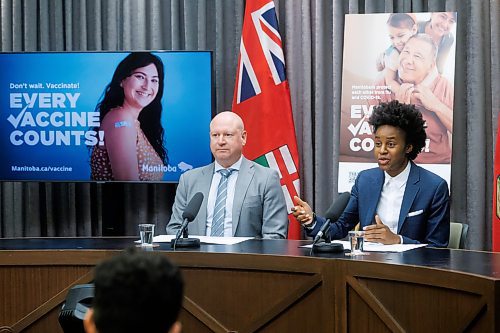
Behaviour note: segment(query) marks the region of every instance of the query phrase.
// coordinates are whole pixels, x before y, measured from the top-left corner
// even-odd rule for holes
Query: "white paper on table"
[[[380,243],[366,242],[365,240],[363,247],[364,247],[364,251],[369,252],[403,252],[414,249],[427,246],[427,244],[397,244],[385,245]],[[335,240],[331,243],[338,243],[343,245],[344,249],[350,250],[350,241],[343,241]],[[300,246],[306,248],[311,248],[313,244],[309,244],[311,245]]]
[[[238,243],[254,238],[252,237],[218,237],[204,236],[190,235],[190,238],[199,238],[201,243],[213,244],[228,245],[238,244]],[[153,242],[160,243],[165,242],[169,242],[173,239],[175,239],[175,235],[159,235],[154,237],[153,238]],[[141,241],[136,241],[139,242]]]

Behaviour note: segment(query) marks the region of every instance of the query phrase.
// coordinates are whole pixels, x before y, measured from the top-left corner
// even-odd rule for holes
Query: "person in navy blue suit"
[[[360,172],[352,189],[348,205],[338,220],[332,224],[329,230],[332,239],[340,239],[346,237],[349,230],[353,229],[358,222],[365,233],[365,240],[387,244],[415,244],[422,243],[437,247],[446,247],[449,241],[450,223],[449,192],[446,181],[433,173],[416,165],[413,161],[424,147],[426,138],[425,123],[420,112],[412,104],[402,104],[396,100],[375,107],[368,123],[373,126],[375,147],[374,152],[378,167]],[[315,215],[307,202],[295,197],[294,215],[305,228],[308,236],[315,236],[327,219]]]

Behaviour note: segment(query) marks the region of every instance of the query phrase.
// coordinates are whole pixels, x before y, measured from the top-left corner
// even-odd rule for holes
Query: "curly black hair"
[[[425,146],[425,142],[427,137],[425,131],[426,125],[421,113],[413,104],[407,104],[401,103],[396,100],[394,100],[387,103],[381,103],[373,109],[373,112],[368,121],[373,127],[375,133],[380,126],[387,125],[397,127],[404,131],[406,135],[405,139],[406,145],[412,145],[413,149],[406,155],[410,160],[414,160]]]
[[[94,280],[95,290],[95,295],[93,300],[94,318],[95,325],[100,333],[167,332],[176,321],[182,305],[184,289],[184,282],[179,268],[166,257],[156,252],[148,252],[132,248],[130,248],[124,252],[103,262],[96,267]]]

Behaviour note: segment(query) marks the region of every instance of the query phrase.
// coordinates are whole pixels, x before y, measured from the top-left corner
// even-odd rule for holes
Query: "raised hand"
[[[310,225],[313,221],[313,213],[311,208],[309,204],[297,196],[294,196],[293,200],[295,205],[291,210],[293,215],[297,220],[300,223],[304,226],[306,226]]]
[[[398,235],[393,233],[389,228],[389,227],[384,224],[383,223],[378,215],[375,215],[376,224],[369,225],[364,227],[365,235],[364,237],[366,241],[372,242],[376,242],[384,244],[400,244],[400,239]]]

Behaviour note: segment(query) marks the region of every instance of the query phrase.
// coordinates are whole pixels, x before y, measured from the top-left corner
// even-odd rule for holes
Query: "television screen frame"
[[[211,163],[213,159],[209,147],[209,127],[215,108],[213,51],[177,51],[156,50],[152,51],[115,51],[55,52],[0,52],[0,66],[3,74],[0,79],[0,181],[55,182],[94,182],[177,183],[182,173],[190,169]],[[94,145],[104,145],[104,134],[99,129],[99,112],[96,106],[103,98],[105,89],[110,82],[119,63],[130,54],[139,52],[150,52],[162,60],[164,68],[164,83],[161,122],[164,132],[164,145],[167,151],[168,164],[156,169],[163,173],[162,180],[137,180],[91,179],[90,160]]]

